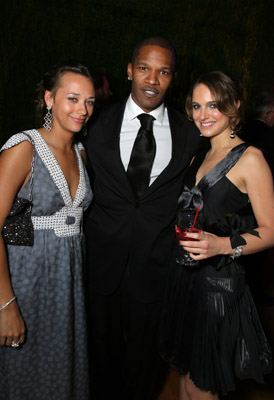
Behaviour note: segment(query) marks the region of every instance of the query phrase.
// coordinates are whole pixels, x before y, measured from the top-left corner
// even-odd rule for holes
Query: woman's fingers
[[[2,311],[0,317],[0,345],[10,346],[17,347],[24,342],[25,338],[25,325],[22,317],[17,307],[14,310],[10,309]]]

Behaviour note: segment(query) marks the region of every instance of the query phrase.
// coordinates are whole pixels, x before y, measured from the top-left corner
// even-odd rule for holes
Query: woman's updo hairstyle
[[[46,113],[46,104],[44,99],[45,91],[51,91],[54,97],[60,85],[61,80],[62,76],[66,73],[73,73],[81,75],[89,79],[94,85],[94,80],[90,73],[89,69],[85,66],[77,62],[72,61],[64,63],[60,63],[53,66],[46,72],[42,80],[37,84],[36,91],[36,101],[35,99],[36,107],[36,111],[37,117],[40,123],[43,123],[43,118]]]
[[[243,116],[241,104],[242,102],[242,86],[241,82],[234,79],[228,75],[221,71],[213,71],[201,75],[197,80],[187,96],[186,101],[185,108],[188,118],[192,120],[192,98],[194,89],[200,84],[207,86],[210,91],[212,96],[216,102],[218,110],[225,115],[229,117],[230,121],[230,125],[234,132],[240,131],[240,123]],[[240,100],[240,107],[239,103]]]

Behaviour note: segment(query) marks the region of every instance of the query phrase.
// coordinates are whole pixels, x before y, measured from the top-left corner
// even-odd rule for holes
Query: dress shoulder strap
[[[236,163],[239,159],[243,153],[251,144],[246,143],[242,143],[234,148],[214,167],[201,179],[197,186],[191,187],[185,186],[183,191],[180,196],[178,202],[180,207],[185,208],[192,207],[197,208],[198,204],[202,210],[203,204],[203,195],[208,189],[216,184]],[[190,168],[193,168],[193,170],[197,171],[205,156],[206,152],[203,152],[197,156]]]
[[[5,150],[9,149],[22,142],[27,140],[31,142],[33,144],[32,138],[30,134],[30,131],[25,131],[15,134],[8,139],[5,144],[1,147],[0,151],[1,153],[4,149]]]
[[[246,143],[242,143],[235,147],[228,153],[224,159],[223,159],[213,168],[202,178],[197,186],[203,192],[217,183],[223,176],[227,174],[230,169],[235,165],[243,153],[251,144]]]

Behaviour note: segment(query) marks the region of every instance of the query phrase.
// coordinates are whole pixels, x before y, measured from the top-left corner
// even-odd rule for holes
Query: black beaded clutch
[[[4,240],[6,244],[22,246],[32,246],[34,241],[34,233],[33,226],[31,218],[31,212],[32,202],[28,199],[16,197],[14,201],[8,217],[6,218],[2,233]]]
[[[32,198],[33,179],[34,167],[35,147],[33,142],[31,138],[27,135],[31,140],[33,147],[31,168],[30,183],[30,188],[29,199],[22,198],[18,197],[15,198],[11,209],[9,214],[5,221],[3,228],[2,233],[5,243],[10,245],[27,246],[33,246],[34,240],[34,230],[31,218]]]

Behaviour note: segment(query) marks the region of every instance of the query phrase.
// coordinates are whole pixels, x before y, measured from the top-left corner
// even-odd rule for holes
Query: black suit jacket
[[[94,196],[94,202],[86,217],[85,232],[87,240],[87,254],[88,284],[94,290],[103,294],[110,294],[114,292],[120,282],[126,267],[130,282],[131,293],[138,300],[144,302],[151,302],[160,299],[163,293],[167,270],[171,255],[174,238],[174,224],[178,197],[182,188],[182,182],[185,171],[194,153],[196,152],[199,140],[199,133],[195,126],[181,113],[168,108],[168,113],[172,139],[172,157],[169,164],[147,190],[143,196],[137,201],[134,195],[121,160],[119,139],[121,126],[125,109],[125,102],[110,105],[103,109],[94,124],[90,128],[86,145],[87,155],[95,176],[93,184]]]
[[[252,119],[254,120],[250,120],[244,125],[242,135],[243,139],[248,142],[261,149],[271,169],[273,175],[274,177],[274,128],[269,127],[266,123],[260,120]]]

